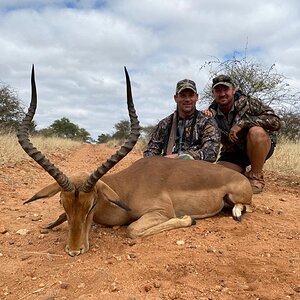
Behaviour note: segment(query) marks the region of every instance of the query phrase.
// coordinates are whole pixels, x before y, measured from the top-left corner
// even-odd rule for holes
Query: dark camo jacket
[[[230,142],[228,138],[229,130],[223,127],[219,118],[221,117],[216,114],[218,105],[214,100],[208,109],[213,112],[218,125],[221,131],[221,139],[222,147],[221,152],[234,152],[238,150],[246,151],[246,138],[249,128],[255,126],[259,126],[265,129],[268,133],[270,137],[273,144],[276,145],[277,139],[277,132],[280,128],[281,124],[280,118],[276,115],[271,107],[263,103],[260,99],[248,97],[244,95],[240,92],[236,92],[235,105],[233,122],[230,125],[231,128],[236,122],[242,121],[242,130],[238,134],[239,140],[235,143]]]
[[[221,136],[216,122],[213,118],[204,116],[201,112],[198,112],[192,134],[191,133],[191,129],[193,121],[193,115],[184,120],[180,119],[178,121],[178,126],[182,126],[184,121],[185,128],[182,140],[181,147],[179,145],[179,136],[177,133],[176,138],[175,146],[173,149],[173,153],[178,153],[180,147],[183,153],[187,153],[197,160],[204,160],[212,162],[216,161],[220,148],[220,140]],[[173,113],[159,122],[151,136],[147,149],[144,153],[144,157],[150,156],[165,155],[171,129],[173,118]]]

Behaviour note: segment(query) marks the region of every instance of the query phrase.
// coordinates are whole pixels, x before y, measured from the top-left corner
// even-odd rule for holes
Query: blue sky
[[[208,70],[199,68],[213,57],[226,60],[236,53],[244,54],[247,45],[247,57],[255,59],[267,67],[275,63],[277,71],[285,75],[292,86],[300,90],[300,1],[296,0],[256,0],[248,1],[230,0],[226,1],[184,0],[113,0],[109,1],[9,0],[0,0],[0,81],[15,89],[23,103],[28,106],[30,99],[30,79],[31,65],[35,65],[38,94],[38,108],[35,118],[39,128],[47,127],[55,120],[67,117],[74,123],[86,129],[95,138],[102,133],[114,133],[114,125],[123,119],[127,119],[124,73],[123,66],[127,66],[132,82],[132,89],[136,107],[142,126],[152,125],[175,109],[175,104],[173,98],[176,82],[185,78],[194,79],[200,93],[208,83]],[[202,107],[200,98],[198,107]]]

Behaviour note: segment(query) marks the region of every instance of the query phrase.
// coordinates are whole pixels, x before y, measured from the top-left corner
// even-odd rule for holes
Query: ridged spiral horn
[[[34,147],[29,138],[29,131],[32,120],[36,110],[37,104],[37,95],[35,79],[34,66],[33,64],[32,68],[31,79],[31,100],[30,105],[28,111],[21,124],[18,131],[17,135],[19,143],[23,149],[28,155],[48,172],[56,181],[64,191],[72,191],[74,188],[73,184],[70,181],[67,176],[51,163],[38,149]]]
[[[99,179],[105,174],[122,159],[132,150],[138,139],[140,135],[140,128],[138,118],[135,110],[132,96],[130,79],[127,70],[124,66],[126,79],[127,97],[127,104],[130,120],[131,127],[131,131],[128,139],[115,154],[114,154],[104,163],[93,172],[89,177],[86,182],[81,189],[82,191],[87,193],[91,191]]]

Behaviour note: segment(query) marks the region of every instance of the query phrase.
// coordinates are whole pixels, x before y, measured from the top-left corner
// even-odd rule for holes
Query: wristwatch
[[[240,119],[236,121],[235,124],[236,125],[240,127],[242,127],[244,125],[244,121],[241,119]]]

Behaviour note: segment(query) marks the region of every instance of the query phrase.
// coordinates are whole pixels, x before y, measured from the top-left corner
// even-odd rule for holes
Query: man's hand
[[[170,155],[166,155],[165,157],[170,158],[178,158],[178,154],[168,154]]]
[[[232,142],[236,142],[238,139],[237,133],[241,131],[242,129],[241,127],[235,124],[235,126],[234,124],[230,130],[229,135],[229,140]]]
[[[209,117],[213,117],[214,115],[212,111],[208,110],[203,110],[201,111],[205,116]]]

